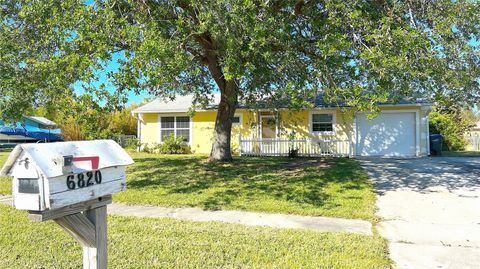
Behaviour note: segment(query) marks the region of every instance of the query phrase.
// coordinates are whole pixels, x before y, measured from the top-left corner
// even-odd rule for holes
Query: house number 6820
[[[102,183],[102,176],[101,171],[97,170],[98,171],[90,171],[85,173],[81,173],[74,175],[68,175],[66,180],[66,184],[68,188],[68,189],[72,190],[78,188],[82,188]]]

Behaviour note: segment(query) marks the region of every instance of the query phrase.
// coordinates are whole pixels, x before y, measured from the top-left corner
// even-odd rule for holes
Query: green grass
[[[128,186],[127,191],[114,195],[114,201],[130,204],[143,204],[174,207],[198,207],[210,210],[225,209],[320,216],[327,216],[375,220],[375,196],[367,175],[355,160],[343,158],[330,159],[312,158],[302,158],[294,159],[271,157],[248,157],[236,158],[233,163],[206,163],[206,156],[190,155],[159,155],[131,152],[136,163],[128,168],[127,173]],[[0,180],[0,194],[10,194],[10,179],[4,178]],[[6,158],[6,153],[0,153],[0,160]]]
[[[296,159],[264,157],[260,158],[250,157],[236,158],[233,163],[207,163],[204,156],[187,155],[167,156],[138,153],[133,153],[135,164],[128,169],[128,191],[114,195],[114,201],[130,204],[143,204],[174,207],[198,207],[211,210],[226,209],[321,216],[328,216],[374,220],[375,198],[372,187],[367,175],[355,160],[343,158],[332,159],[308,158],[300,158]]]
[[[11,179],[7,177],[0,177],[0,195],[6,195],[11,193]],[[2,167],[4,163],[7,159],[9,154],[10,154],[10,150],[6,151],[4,150],[0,150],[0,167]]]
[[[377,236],[364,236],[345,233],[321,233],[307,230],[277,229],[226,224],[212,222],[203,223],[165,219],[158,219],[115,217],[108,217],[109,268],[389,268],[390,264],[387,254],[385,241]],[[25,212],[17,211],[5,205],[0,205],[0,268],[81,268],[81,250],[78,244],[53,222],[37,223],[28,222]]]
[[[442,151],[442,156],[447,157],[480,157],[480,151]]]

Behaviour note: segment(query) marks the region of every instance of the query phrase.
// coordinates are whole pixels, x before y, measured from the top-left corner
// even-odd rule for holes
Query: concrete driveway
[[[378,214],[382,219],[377,227],[381,235],[389,241],[389,248],[391,257],[396,264],[397,268],[480,268],[480,158],[440,157],[436,158],[392,159],[371,158],[359,160],[374,182],[378,198],[377,202]]]

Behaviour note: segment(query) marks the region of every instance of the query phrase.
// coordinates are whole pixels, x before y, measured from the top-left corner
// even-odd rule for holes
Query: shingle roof
[[[194,95],[187,95],[183,96],[178,96],[173,100],[163,100],[157,99],[138,108],[132,111],[134,113],[166,113],[185,112],[189,111],[192,106],[194,99]],[[406,105],[427,104],[431,104],[425,99],[411,99],[405,98],[400,100],[396,103],[382,103],[379,105]],[[346,104],[334,104],[326,103],[324,99],[322,94],[318,94],[315,99],[315,108],[340,107],[344,107]],[[202,109],[216,109],[220,99],[220,94],[214,94],[214,100],[208,104],[206,108]],[[256,108],[260,108],[264,107],[267,108],[265,104],[259,100],[255,105]],[[244,108],[248,109],[248,106],[240,103],[239,108]],[[277,106],[283,102],[276,100]]]
[[[402,97],[398,101],[394,103],[390,102],[379,103],[377,104],[381,106],[384,105],[416,105],[421,104],[428,105],[432,103],[425,98],[406,97]],[[315,99],[315,107],[319,108],[326,107],[343,107],[347,106],[344,102],[338,103],[327,103],[324,98],[324,94],[318,94]]]
[[[167,113],[170,112],[185,112],[189,110],[192,106],[194,99],[194,95],[188,95],[184,96],[178,96],[173,100],[165,100],[157,99],[138,108],[133,110],[133,113],[163,112]],[[213,108],[218,104],[220,99],[220,95],[216,94],[212,103],[207,106]]]

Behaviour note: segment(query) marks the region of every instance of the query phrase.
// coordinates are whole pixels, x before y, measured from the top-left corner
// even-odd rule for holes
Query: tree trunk
[[[208,32],[198,35],[193,35],[199,44],[203,47],[205,52],[202,56],[215,82],[220,90],[221,98],[218,108],[214,131],[214,140],[210,154],[209,161],[232,161],[231,146],[230,144],[231,140],[232,118],[234,116],[235,110],[238,103],[238,98],[239,90],[238,83],[235,79],[231,80],[226,80],[219,60],[216,42]]]
[[[231,139],[232,119],[235,113],[236,107],[238,103],[238,87],[235,81],[231,81],[226,81],[225,85],[225,89],[221,89],[221,99],[218,108],[214,131],[214,140],[210,156],[209,161],[232,161],[231,144]]]

